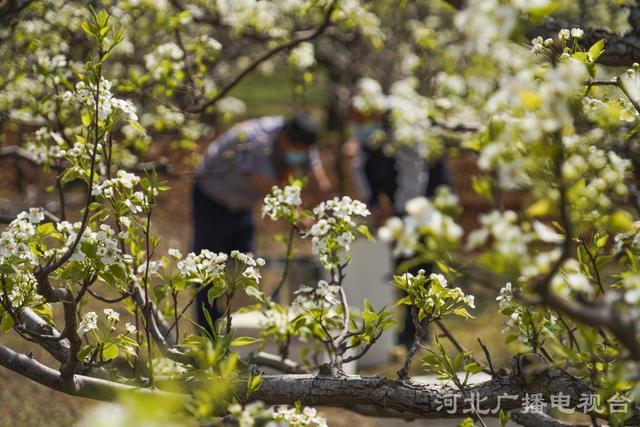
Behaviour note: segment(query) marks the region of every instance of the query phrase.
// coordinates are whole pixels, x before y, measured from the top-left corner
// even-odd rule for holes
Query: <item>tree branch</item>
[[[305,32],[301,32],[292,40],[276,47],[266,52],[260,56],[241,71],[229,82],[213,97],[186,109],[187,112],[196,113],[202,112],[207,108],[215,103],[222,98],[242,80],[253,71],[261,64],[279,53],[293,48],[301,43],[313,40],[324,32],[329,26],[331,22],[331,16],[337,4],[337,0],[333,0],[326,10],[323,21],[316,29]]]
[[[14,372],[49,388],[75,396],[88,398],[96,400],[111,401],[115,400],[118,395],[123,392],[140,393],[153,393],[166,394],[166,392],[142,388],[87,376],[75,375],[73,379],[76,386],[72,389],[63,388],[60,372],[45,365],[37,361],[33,358],[27,355],[18,353],[3,345],[0,345],[0,365]]]

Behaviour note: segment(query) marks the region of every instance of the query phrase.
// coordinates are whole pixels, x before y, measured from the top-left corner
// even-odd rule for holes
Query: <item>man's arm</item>
[[[309,153],[310,159],[311,173],[311,177],[317,182],[319,190],[323,193],[323,196],[328,196],[331,189],[331,182],[327,174],[320,157],[318,149],[314,147]]]

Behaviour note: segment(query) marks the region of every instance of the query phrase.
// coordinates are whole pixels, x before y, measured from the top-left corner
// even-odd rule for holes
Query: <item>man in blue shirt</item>
[[[204,249],[228,253],[234,250],[249,252],[253,250],[254,236],[253,210],[274,185],[286,183],[289,176],[298,171],[309,173],[316,180],[321,191],[328,192],[330,184],[322,166],[317,147],[318,130],[314,121],[308,115],[298,114],[291,117],[271,116],[241,122],[213,140],[206,151],[204,161],[197,167],[193,188],[193,250],[197,253]],[[208,328],[203,308],[209,311],[214,319],[221,317],[215,306],[211,306],[207,300],[206,290],[201,290],[196,297],[198,321],[201,326]]]

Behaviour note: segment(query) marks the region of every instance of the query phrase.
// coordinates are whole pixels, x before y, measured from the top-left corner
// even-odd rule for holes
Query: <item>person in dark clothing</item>
[[[204,160],[197,168],[192,191],[193,250],[197,253],[205,249],[215,252],[229,253],[233,250],[250,253],[254,247],[253,210],[274,185],[286,183],[289,176],[299,170],[306,174],[310,172],[322,191],[328,191],[329,183],[322,167],[317,148],[318,131],[316,125],[308,116],[299,114],[288,118],[277,116],[260,118],[239,123],[213,140],[206,151]],[[219,318],[221,314],[214,304],[208,304],[207,289],[203,289],[196,295],[196,307],[198,323],[205,328],[209,328],[203,311],[208,310],[213,320]]]
[[[441,158],[431,164],[409,147],[397,149],[392,155],[388,149],[392,139],[392,130],[385,116],[365,117],[352,113],[354,136],[359,146],[359,155],[355,163],[361,175],[356,179],[362,187],[361,191],[367,199],[376,226],[381,226],[391,216],[405,216],[404,204],[412,198],[420,196],[433,197],[437,188],[444,185],[452,187],[445,158]],[[398,344],[409,348],[413,342],[415,330],[410,310],[405,310],[403,327],[397,338]],[[411,268],[408,272],[414,274],[423,268],[428,275],[432,270],[432,264],[422,264]],[[397,258],[393,260],[396,271],[407,259]]]

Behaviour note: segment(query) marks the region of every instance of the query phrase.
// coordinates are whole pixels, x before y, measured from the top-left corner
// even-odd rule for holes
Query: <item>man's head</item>
[[[301,166],[308,158],[307,153],[309,149],[317,143],[318,135],[318,128],[316,123],[309,115],[301,113],[297,113],[288,117],[284,126],[278,137],[277,143],[278,149],[282,156],[282,160],[290,166]]]

